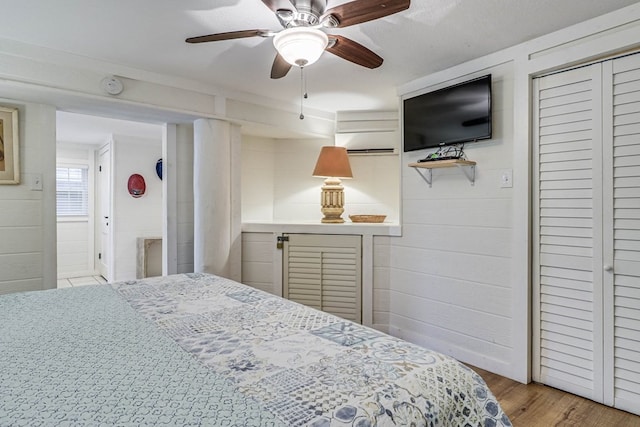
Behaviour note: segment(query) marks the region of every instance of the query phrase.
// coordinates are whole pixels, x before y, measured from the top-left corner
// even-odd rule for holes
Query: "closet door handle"
[[[605,264],[603,268],[604,268],[604,271],[611,272],[612,272],[614,268],[613,267],[613,266],[609,264]]]

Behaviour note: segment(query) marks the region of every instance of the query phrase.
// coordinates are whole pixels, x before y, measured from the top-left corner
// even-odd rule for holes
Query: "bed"
[[[205,274],[183,274],[103,285],[13,294],[0,297],[0,425],[55,426],[81,425],[256,426],[511,426],[509,421],[483,380],[475,372],[455,360],[382,333],[217,276]]]

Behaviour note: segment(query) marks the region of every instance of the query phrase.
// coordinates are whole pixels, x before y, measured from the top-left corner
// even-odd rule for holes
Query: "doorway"
[[[57,165],[62,178],[65,172],[76,181],[84,179],[82,190],[66,194],[68,201],[82,200],[84,208],[71,215],[63,211],[63,179],[57,180],[58,276],[58,287],[79,286],[117,280],[136,279],[136,237],[162,236],[162,185],[159,177],[155,176],[155,164],[162,154],[162,125],[58,111],[57,116]],[[134,173],[139,173],[144,176],[148,184],[147,193],[134,202],[126,191],[126,178]],[[114,221],[120,219],[120,233],[114,227]],[[113,257],[114,251],[118,251],[118,257]],[[113,163],[116,156],[119,163]]]
[[[97,254],[96,259],[97,271],[101,276],[107,280],[112,276],[110,269],[111,250],[112,246],[111,241],[112,235],[110,231],[111,205],[110,201],[111,195],[111,155],[110,145],[106,145],[98,151],[98,168],[96,172],[97,182],[97,199],[98,225],[96,231],[96,246]]]

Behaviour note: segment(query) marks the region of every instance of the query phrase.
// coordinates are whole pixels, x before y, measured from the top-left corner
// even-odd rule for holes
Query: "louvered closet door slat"
[[[640,415],[640,205],[640,56],[634,55],[613,61],[613,113],[613,147],[613,202],[614,316],[613,324],[614,330],[614,380],[614,406]]]
[[[565,134],[563,133],[555,134],[547,132],[539,136],[540,153],[543,154],[553,152],[561,152],[583,150],[590,150],[590,129]]]
[[[357,286],[360,266],[360,245],[358,240],[355,245],[347,250],[343,249],[339,251],[327,248],[323,255],[323,281],[322,304],[323,310],[355,322],[361,322],[361,310],[359,302],[355,297],[361,293]]]
[[[321,254],[312,252],[296,246],[289,247],[287,259],[287,269],[288,273],[286,279],[287,298],[294,301],[317,309],[321,309],[320,299],[321,297],[321,280],[322,276],[321,261]]]
[[[640,156],[640,148],[636,144],[628,143],[624,145],[614,145],[614,156],[617,157]],[[639,128],[637,133],[640,133],[640,128]],[[633,166],[632,164],[627,166]],[[624,135],[627,136],[627,134]]]
[[[593,399],[597,359],[593,354],[598,331],[594,324],[594,233],[593,170],[595,133],[600,129],[599,108],[594,104],[599,103],[599,93],[594,88],[593,69],[584,68],[544,77],[536,81],[536,189],[536,271],[538,311],[536,340],[537,359],[534,380]]]
[[[575,170],[583,170],[592,168],[592,163],[591,159],[575,159],[575,153],[573,153],[574,159],[567,159],[560,161],[547,160],[540,165],[541,169],[540,170],[541,173],[546,172],[560,171]]]
[[[545,154],[543,153],[540,154],[540,167],[553,167],[554,162],[564,162],[586,160],[591,162],[591,150],[587,149],[577,150],[561,152],[550,152]]]

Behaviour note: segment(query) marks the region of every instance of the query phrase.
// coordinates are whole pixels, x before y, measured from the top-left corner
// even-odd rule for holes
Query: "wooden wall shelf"
[[[475,170],[476,162],[467,160],[457,159],[450,159],[448,160],[441,160],[425,162],[410,163],[408,166],[414,168],[423,179],[428,183],[430,188],[432,185],[432,169],[456,167],[463,171],[463,172],[473,186],[475,183]],[[426,169],[427,173],[425,174],[420,171],[420,169]]]

